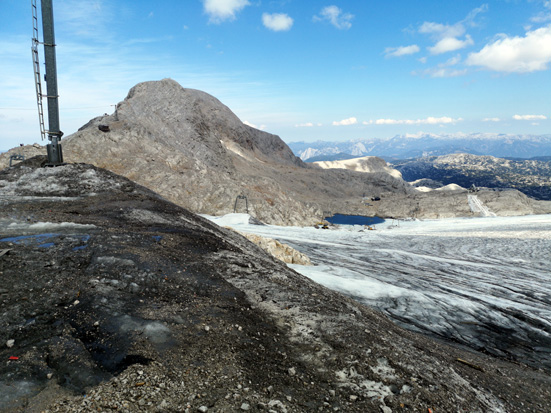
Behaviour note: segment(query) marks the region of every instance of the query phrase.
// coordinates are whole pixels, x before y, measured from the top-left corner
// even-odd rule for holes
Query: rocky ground
[[[74,411],[304,412],[315,411],[368,412],[484,412],[551,411],[551,377],[547,372],[453,347],[398,328],[377,312],[302,277],[236,233],[220,228],[122,177],[90,165],[76,164],[53,168],[38,168],[44,159],[38,157],[0,172],[0,204],[3,214],[0,223],[0,299],[2,303],[0,337],[0,410],[13,412]]]

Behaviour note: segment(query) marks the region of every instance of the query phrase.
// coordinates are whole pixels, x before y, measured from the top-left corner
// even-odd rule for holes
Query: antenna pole
[[[60,130],[59,119],[58,89],[57,82],[57,75],[54,28],[54,24],[52,0],[41,0],[42,18],[44,41],[45,69],[46,70],[45,77],[47,89],[48,123],[48,138],[51,143],[47,145],[48,163],[53,166],[63,164],[63,159],[60,141],[63,134]]]

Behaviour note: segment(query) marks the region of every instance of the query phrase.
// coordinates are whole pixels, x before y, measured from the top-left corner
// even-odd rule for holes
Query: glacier
[[[269,225],[252,225],[245,214],[231,214],[224,217],[209,217],[213,222],[242,231],[276,239],[291,246],[310,257],[315,266],[290,265],[294,270],[327,287],[340,292],[381,311],[403,327],[449,342],[504,358],[551,370],[551,273],[548,266],[551,261],[551,215],[537,215],[517,217],[458,218],[437,220],[387,221],[371,230],[361,226],[345,225],[326,230],[309,227],[285,227]]]

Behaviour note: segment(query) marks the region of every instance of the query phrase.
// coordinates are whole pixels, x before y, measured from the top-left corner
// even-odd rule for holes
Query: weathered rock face
[[[274,257],[284,262],[289,264],[308,265],[312,265],[309,257],[286,244],[280,242],[274,239],[265,237],[255,234],[244,233],[237,231],[242,235],[255,244]]]
[[[289,223],[303,221],[316,214],[316,209],[296,200],[281,187],[277,179],[270,176],[271,170],[279,168],[291,168],[300,169],[306,167],[278,137],[255,129],[243,124],[229,109],[212,96],[196,90],[185,89],[172,80],[166,79],[159,82],[145,82],[131,89],[126,99],[118,105],[115,114],[94,119],[65,141],[64,152],[66,160],[79,162],[84,161],[109,169],[157,191],[168,199],[198,212],[216,214],[233,212],[237,195],[244,194],[248,197],[254,215],[268,222]],[[100,125],[108,126],[109,132],[103,132],[98,129]]]
[[[10,412],[140,411],[195,412],[275,411],[280,412],[340,411],[347,412],[405,411],[480,412],[551,411],[551,381],[549,373],[446,345],[398,328],[377,312],[302,277],[236,233],[217,226],[165,200],[153,192],[111,172],[80,163],[43,169],[37,159],[0,171],[0,263],[2,311],[0,317],[0,410]]]
[[[145,82],[134,87],[123,102],[119,103],[113,115],[96,118],[64,141],[65,160],[76,162],[89,162],[121,174],[158,192],[168,199],[199,213],[222,214],[233,212],[237,195],[246,195],[251,214],[265,222],[283,224],[302,224],[316,222],[327,208],[327,201],[359,196],[359,190],[373,186],[393,192],[407,193],[408,187],[404,182],[382,173],[366,175],[323,171],[304,164],[279,137],[244,125],[229,109],[212,96],[196,90],[185,89],[172,80],[167,79],[157,82]]]
[[[203,92],[183,88],[173,80],[165,79],[161,81],[141,83],[131,89],[126,99],[118,104],[114,114],[94,118],[77,132],[62,141],[65,162],[86,162],[113,171],[157,192],[167,199],[198,213],[220,215],[234,212],[237,196],[246,195],[250,214],[264,222],[287,225],[303,225],[318,222],[326,212],[401,217],[471,216],[466,197],[442,193],[420,194],[398,176],[394,176],[380,164],[377,168],[368,167],[372,160],[361,167],[359,172],[343,169],[323,169],[315,165],[307,165],[297,158],[279,137],[244,125],[229,109],[213,97]],[[35,154],[37,148],[24,146],[0,155],[0,166],[7,166],[11,153]],[[515,202],[506,206],[508,210],[520,214],[533,213],[531,202]],[[363,194],[381,197],[382,201],[367,208],[362,201]],[[240,203],[238,212],[245,212],[245,206]],[[494,194],[488,194],[496,200],[500,199]],[[547,209],[542,203],[540,209]]]

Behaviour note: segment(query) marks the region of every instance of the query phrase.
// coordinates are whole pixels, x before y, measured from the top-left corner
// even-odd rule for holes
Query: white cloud
[[[314,125],[313,123],[309,122],[305,123],[295,125],[295,127],[313,127]]]
[[[457,50],[464,48],[473,44],[474,43],[471,37],[468,34],[463,41],[459,39],[454,37],[447,37],[443,38],[436,43],[433,47],[427,48],[432,55],[436,55]]]
[[[547,0],[543,2],[543,6],[546,10],[541,12],[537,15],[531,18],[531,22],[532,21],[536,23],[543,23],[549,21],[551,21],[551,1]]]
[[[461,62],[461,58],[459,54],[449,59],[444,63],[443,62],[443,66],[453,66]]]
[[[420,48],[416,45],[410,45],[408,46],[403,46],[392,48],[390,47],[385,49],[385,57],[397,57],[414,54],[419,52]]]
[[[287,31],[292,27],[293,23],[293,19],[286,14],[275,13],[273,14],[263,13],[262,17],[262,21],[265,27],[271,30],[276,31]]]
[[[465,75],[468,71],[465,69],[455,69],[451,67],[460,63],[461,59],[460,55],[456,55],[445,62],[439,64],[435,67],[426,69],[420,73],[435,78],[455,77]],[[411,74],[418,74],[416,71]]]
[[[446,78],[462,76],[467,73],[467,69],[452,69],[444,67],[437,67],[428,69],[423,72],[424,74],[429,76],[433,78]]]
[[[528,31],[524,37],[517,36],[513,37],[502,35],[495,41],[487,45],[481,50],[475,53],[471,53],[467,59],[467,64],[475,66],[480,66],[487,69],[500,72],[519,73],[525,73],[549,69],[548,65],[551,61],[551,25],[531,31]]]
[[[419,32],[425,34],[431,34],[435,35],[440,38],[453,37],[459,37],[465,33],[465,29],[463,24],[459,23],[452,25],[446,25],[438,23],[430,22],[425,22],[419,27]]]
[[[547,118],[546,116],[542,115],[515,115],[514,114],[513,119],[518,120],[546,120]]]
[[[473,40],[470,35],[466,34],[466,26],[472,27],[476,25],[474,21],[477,15],[488,10],[487,4],[483,4],[482,6],[474,9],[462,20],[452,25],[432,22],[424,22],[418,29],[419,33],[430,35],[436,42],[434,46],[427,48],[432,55],[436,55],[459,50],[474,44]],[[462,39],[460,38],[465,35],[466,36]]]
[[[351,118],[344,119],[340,121],[333,121],[332,125],[337,126],[344,126],[353,125],[358,123],[357,118],[353,117],[349,117]]]
[[[209,22],[214,23],[220,23],[226,20],[234,20],[236,13],[242,10],[242,9],[251,3],[247,0],[203,0],[203,4],[205,13],[209,16]]]
[[[452,25],[432,22],[424,22],[419,28],[420,33],[433,35],[440,39],[447,38],[458,38],[466,33],[465,25],[471,26],[475,26],[474,20],[478,14],[488,11],[488,4],[483,4],[482,6],[474,9],[462,20]]]
[[[258,126],[245,120],[243,123],[244,124],[251,127],[256,129],[263,130],[266,128],[266,125],[262,125]]]
[[[486,12],[490,9],[489,8],[488,4],[484,4],[479,7],[472,10],[462,22],[467,24],[471,26],[476,26],[474,20],[477,15],[481,13]]]
[[[378,125],[399,125],[403,124],[408,125],[415,125],[426,124],[430,125],[439,124],[449,124],[456,123],[463,120],[462,118],[455,119],[450,117],[428,117],[424,119],[409,120],[411,119],[403,119],[399,120],[395,119],[378,119],[374,121],[369,122]]]
[[[535,23],[544,23],[550,21],[551,21],[551,14],[548,12],[542,12],[537,15],[532,17],[530,20]]]
[[[352,27],[351,21],[354,17],[354,15],[347,13],[343,13],[341,9],[334,5],[333,5],[322,8],[320,14],[313,17],[313,21],[326,21],[330,23],[334,26],[339,29],[348,29]]]
[[[56,35],[60,35],[65,31],[71,33],[72,36],[83,36],[98,41],[105,41],[112,40],[112,36],[109,27],[113,22],[113,5],[103,0],[66,0],[62,2],[57,2],[54,10],[56,21]]]
[[[484,118],[483,121],[486,122],[500,122],[501,120],[501,119],[497,117],[492,117],[494,118]]]

